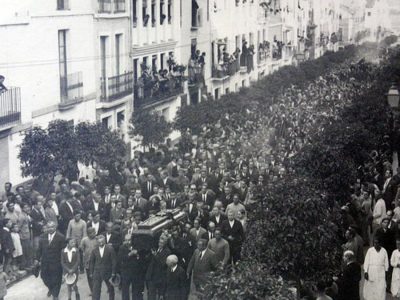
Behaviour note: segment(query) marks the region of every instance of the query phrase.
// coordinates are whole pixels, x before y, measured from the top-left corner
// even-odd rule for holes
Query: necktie
[[[148,192],[151,192],[151,182],[148,182]]]
[[[201,261],[202,256],[202,252],[200,252],[199,258]]]

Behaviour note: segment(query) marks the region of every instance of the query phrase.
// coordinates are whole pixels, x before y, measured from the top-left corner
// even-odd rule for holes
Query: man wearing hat
[[[178,257],[175,255],[169,255],[166,260],[167,268],[168,266],[166,281],[164,297],[165,300],[184,300],[186,296],[186,286],[185,282],[186,280],[186,276],[185,272],[182,267],[178,265]]]
[[[62,281],[62,277],[61,252],[65,246],[65,240],[64,236],[56,231],[56,226],[54,222],[48,222],[46,226],[46,232],[40,236],[39,247],[37,254],[37,258],[35,262],[36,265],[41,264],[41,277],[44,283],[49,290],[47,295],[48,297],[52,296],[54,300],[58,300],[58,296],[60,291]]]
[[[109,300],[114,300],[115,294],[114,287],[109,281],[116,273],[116,256],[113,247],[110,245],[106,245],[106,241],[104,235],[99,235],[97,238],[98,243],[98,247],[94,249],[91,255],[89,264],[91,277],[93,281],[93,287],[92,300],[101,300],[101,289],[103,280],[106,283],[108,291],[109,296]]]

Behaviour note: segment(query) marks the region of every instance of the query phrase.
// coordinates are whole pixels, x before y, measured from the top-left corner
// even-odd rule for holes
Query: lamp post
[[[393,118],[392,128],[392,148],[393,154],[392,163],[393,175],[397,174],[397,169],[399,165],[398,159],[397,146],[397,120],[399,112],[400,93],[399,92],[398,88],[395,83],[393,83],[390,88],[386,96],[387,96],[387,102],[391,109]]]

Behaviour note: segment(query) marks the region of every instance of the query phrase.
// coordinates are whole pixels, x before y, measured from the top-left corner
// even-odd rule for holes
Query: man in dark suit
[[[201,190],[199,194],[199,198],[204,202],[204,208],[208,211],[210,211],[214,205],[216,195],[215,194],[212,190],[208,189],[208,187],[207,183],[203,183],[201,186]]]
[[[60,218],[59,225],[59,230],[62,234],[66,234],[69,222],[74,218],[73,197],[71,193],[70,192],[66,192],[65,194],[66,200],[60,204],[59,211]]]
[[[168,268],[166,278],[164,297],[165,300],[186,300],[186,287],[185,283],[186,279],[186,274],[182,267],[178,265],[178,257],[175,255],[171,255],[167,257],[166,263]]]
[[[32,228],[33,248],[36,252],[37,251],[39,247],[40,237],[43,231],[43,227],[46,222],[45,217],[43,206],[43,203],[41,199],[35,199],[33,207],[30,213],[31,222]]]
[[[140,189],[136,189],[135,192],[134,199],[133,197],[133,202],[134,210],[137,211],[137,210],[141,211],[144,216],[147,217],[148,213],[148,200],[142,197],[142,192]]]
[[[234,264],[239,260],[240,260],[241,248],[244,238],[244,233],[242,225],[240,221],[234,219],[234,211],[228,211],[228,219],[223,222],[221,226],[221,231],[223,236],[229,243],[230,249],[231,259]]]
[[[170,187],[171,190],[175,191],[175,184],[173,180],[168,176],[168,172],[166,171],[162,171],[160,175],[159,186],[165,189],[168,187]]]
[[[196,287],[196,291],[201,291],[201,287],[207,280],[207,278],[211,272],[216,270],[218,264],[215,253],[211,250],[207,248],[207,241],[201,238],[197,243],[197,248],[194,252],[192,257],[189,263],[187,271],[188,278],[193,272],[193,281]]]
[[[121,188],[119,184],[118,184],[114,186],[114,195],[116,199],[116,202],[121,201],[122,204],[125,209],[127,206],[127,200],[126,196],[122,195],[121,192]]]
[[[171,191],[170,196],[169,202],[168,200],[167,203],[167,209],[173,209],[177,208],[181,205],[181,201],[177,195],[174,191]]]
[[[210,221],[211,222],[212,222],[218,227],[220,227],[225,220],[227,220],[227,217],[221,213],[220,209],[217,207],[213,207],[211,214]]]
[[[106,223],[102,220],[100,218],[100,213],[95,211],[96,212],[88,212],[92,214],[93,218],[93,220],[88,222],[87,224],[87,228],[89,228],[93,227],[95,230],[96,235],[99,235],[105,231],[106,227]]]
[[[106,245],[105,237],[102,235],[97,236],[98,247],[93,250],[90,258],[89,269],[93,282],[93,289],[92,300],[101,300],[101,289],[103,280],[106,283],[108,291],[109,296],[109,300],[114,300],[115,296],[114,286],[109,282],[110,278],[116,274],[116,266],[117,262],[115,253],[113,247],[109,245]]]
[[[86,211],[92,211],[100,214],[100,218],[103,220],[107,218],[106,213],[106,208],[104,202],[101,201],[101,197],[100,194],[96,193],[93,193],[90,198],[86,203],[85,208]]]
[[[148,267],[146,274],[146,279],[148,290],[148,299],[153,300],[157,299],[162,296],[165,290],[166,270],[167,272],[166,258],[172,253],[167,246],[167,242],[164,238],[160,238],[158,248],[157,250],[152,250],[152,258]]]
[[[349,300],[347,299],[355,300],[359,300],[360,298],[359,292],[360,288],[359,286],[361,278],[361,267],[356,261],[355,255],[352,251],[348,250],[343,254],[343,259],[345,266],[342,275],[338,278],[337,278],[336,282],[338,286],[338,300]]]
[[[146,181],[142,183],[141,187],[144,198],[149,199],[154,193],[154,187],[156,183],[154,180],[152,175],[150,174],[147,175],[147,179]]]
[[[115,225],[111,222],[107,222],[109,223],[106,223],[105,232],[104,232],[101,234],[105,237],[107,246],[108,245],[111,245],[114,249],[115,253],[118,253],[118,250],[121,244],[121,239],[120,235],[116,232],[115,231],[113,227]]]
[[[124,241],[123,245],[119,249],[117,261],[117,270],[121,273],[121,278],[122,300],[129,300],[130,298],[129,293],[130,287],[132,284],[132,300],[143,300],[144,284],[144,274],[146,270],[146,261],[145,256],[137,250],[131,242],[131,235],[127,234]]]
[[[53,300],[57,300],[60,290],[62,281],[62,277],[61,252],[65,245],[65,240],[64,236],[56,231],[56,224],[53,222],[48,222],[46,226],[46,232],[42,234],[39,243],[39,248],[36,259],[35,263],[36,265],[40,263],[41,269],[41,277],[44,283],[49,290],[48,293],[48,297],[52,296]]]
[[[204,233],[202,238],[208,241],[215,237],[215,230],[216,228],[215,223],[214,223],[210,221],[208,224],[208,229],[206,233]]]

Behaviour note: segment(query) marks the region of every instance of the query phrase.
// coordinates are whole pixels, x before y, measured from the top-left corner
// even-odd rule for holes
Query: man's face
[[[8,209],[10,212],[14,212],[14,204],[10,203],[8,207]]]
[[[199,242],[198,240],[197,247],[200,252],[201,251],[205,250],[206,247],[204,242],[200,240]]]
[[[48,225],[47,227],[47,231],[49,234],[53,234],[56,230],[56,226],[54,225]]]
[[[214,223],[210,223],[209,226],[209,230],[210,232],[214,232],[215,230],[215,224]]]
[[[111,224],[107,224],[106,227],[106,231],[107,233],[111,233],[112,231],[112,225]]]
[[[198,220],[195,220],[194,222],[194,226],[197,230],[198,228],[199,230],[200,224]]]
[[[239,202],[239,198],[238,195],[235,195],[233,198],[233,202],[236,204],[240,203]]]
[[[389,224],[389,220],[385,220],[383,221],[382,222],[382,227],[386,229],[387,229]]]
[[[11,188],[11,185],[9,183],[5,183],[4,188],[5,186],[5,191],[8,192],[10,192]]]
[[[119,186],[115,186],[115,193],[118,194],[119,194],[121,190]]]
[[[230,221],[234,220],[234,215],[232,211],[228,211],[228,220]]]
[[[96,240],[98,240],[98,243],[100,247],[103,247],[105,244],[105,238],[104,237],[100,237]]]
[[[79,222],[81,219],[81,214],[75,214],[74,218],[76,222]]]
[[[214,234],[215,238],[218,240],[220,240],[222,236],[221,233],[221,231],[220,230],[216,230]]]
[[[213,215],[217,216],[219,213],[219,209],[217,207],[213,207],[212,211]]]

